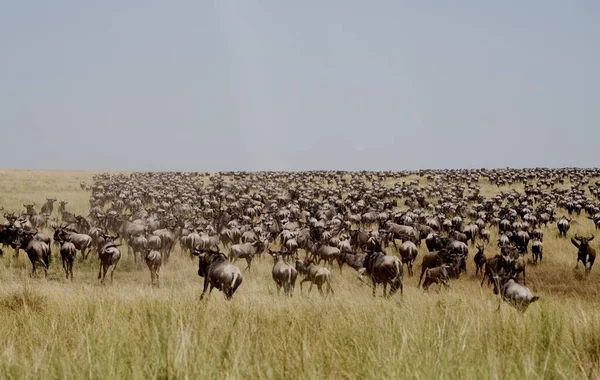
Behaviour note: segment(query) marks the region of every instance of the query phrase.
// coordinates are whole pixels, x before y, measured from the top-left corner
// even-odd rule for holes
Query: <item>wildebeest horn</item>
[[[587,239],[588,241],[588,242],[593,240],[594,238],[594,236],[592,235]]]
[[[574,239],[579,241],[581,238],[577,235],[579,234],[575,234]]]

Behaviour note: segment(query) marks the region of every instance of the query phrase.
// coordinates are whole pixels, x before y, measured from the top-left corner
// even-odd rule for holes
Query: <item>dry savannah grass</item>
[[[315,291],[301,293],[298,284],[291,300],[277,295],[271,275],[272,259],[267,256],[257,261],[230,303],[216,290],[207,300],[199,302],[202,280],[197,274],[197,261],[183,255],[178,245],[168,265],[161,270],[161,288],[150,287],[150,274],[145,265],[124,255],[116,271],[113,285],[101,286],[97,280],[97,257],[85,262],[75,261],[73,282],[65,280],[55,245],[48,278],[29,278],[30,264],[23,252],[16,260],[7,248],[0,264],[0,378],[114,378],[122,379],[163,378],[265,378],[288,379],[401,378],[436,379],[598,378],[600,374],[600,267],[594,267],[590,276],[584,277],[581,267],[575,272],[576,250],[567,239],[559,239],[555,223],[545,229],[543,264],[527,267],[528,287],[541,298],[522,314],[504,303],[498,312],[499,300],[487,286],[481,287],[475,277],[471,249],[467,274],[444,290],[434,286],[427,293],[417,287],[420,259],[426,250],[423,243],[413,277],[404,276],[404,295],[397,294],[388,300],[372,297],[370,288],[360,283],[352,269],[332,268],[334,296],[324,299]],[[39,206],[47,195],[68,200],[72,212],[87,215],[89,193],[78,188],[81,180],[91,183],[92,172],[68,172],[1,171],[0,204],[7,210],[21,210],[23,203],[36,202]],[[593,224],[582,214],[569,233],[593,234]],[[490,196],[499,189],[482,182],[483,192]],[[493,243],[485,247],[488,257],[498,251]]]

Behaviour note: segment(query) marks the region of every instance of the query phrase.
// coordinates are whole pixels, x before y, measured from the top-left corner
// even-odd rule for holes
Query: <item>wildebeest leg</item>
[[[317,284],[317,285],[319,293],[323,296],[325,296],[325,295],[322,289],[322,283],[321,283]],[[311,285],[312,287],[312,284]],[[310,290],[309,291],[310,293]]]
[[[412,260],[409,260],[407,264],[408,268],[408,272],[410,277],[414,276],[413,275],[413,264]]]
[[[422,270],[419,280],[418,287],[420,287],[421,286],[421,282],[424,274],[426,270],[426,269],[425,265],[422,265]]]
[[[250,271],[252,259],[252,257],[248,257],[246,258],[247,266],[246,270]]]
[[[70,276],[70,280],[73,281],[73,260],[69,260],[68,265]]]
[[[307,277],[305,277],[300,283],[300,290],[302,293],[302,284],[305,282],[307,282],[311,280]],[[311,285],[312,287],[312,283],[311,281]]]
[[[84,260],[88,259],[87,258],[87,247],[83,247],[81,251],[83,259]]]
[[[365,282],[363,278],[363,274],[366,272],[366,268],[361,268],[357,271],[358,275],[358,279],[363,283],[365,283]]]
[[[232,299],[231,298],[231,290],[228,283],[223,283],[221,287],[221,290],[225,299],[228,300]],[[211,293],[213,288],[212,284],[209,290],[209,296]]]
[[[108,267],[109,266],[102,264],[101,271],[102,269],[101,284],[104,284],[105,279],[108,268]]]
[[[488,272],[482,269],[483,276],[481,281],[480,286],[483,286],[485,280],[488,274]]]
[[[102,279],[101,278],[102,271],[103,265],[101,262],[100,264],[98,276],[98,280]]]
[[[374,298],[376,295],[376,283],[374,279],[372,281],[372,294]]]
[[[387,298],[387,282],[384,282],[383,285],[383,297],[386,298]]]
[[[330,293],[333,295],[334,292],[329,280],[327,280],[327,291],[328,295]]]
[[[208,276],[207,274],[204,280],[203,289],[202,295],[201,293],[200,300],[202,300],[203,299],[208,288],[209,282]],[[212,290],[212,286],[211,284],[211,288]]]
[[[283,284],[284,294],[285,295],[291,295],[291,283],[288,281],[287,281]],[[279,289],[281,288],[278,288],[278,295],[279,293]]]
[[[309,286],[308,293],[310,294],[311,291],[314,284],[315,283],[311,281]],[[320,288],[319,289],[320,291]]]
[[[281,286],[280,282],[276,282],[277,292],[278,296],[279,295],[281,290]],[[284,290],[285,292],[285,289]]]

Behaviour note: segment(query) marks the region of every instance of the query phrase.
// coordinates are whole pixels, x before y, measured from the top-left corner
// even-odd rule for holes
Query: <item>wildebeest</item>
[[[428,268],[425,272],[425,279],[423,282],[423,289],[427,290],[431,284],[437,283],[445,287],[448,287],[449,275],[448,271],[449,267],[447,264],[444,264],[434,268]]]
[[[85,234],[81,234],[65,229],[60,228],[55,230],[54,237],[54,241],[63,241],[67,240],[71,242],[75,245],[76,249],[80,250],[82,255],[82,260],[87,259],[87,250],[92,248],[93,244],[93,240],[89,235]]]
[[[160,268],[162,264],[162,259],[161,254],[158,250],[154,250],[149,248],[144,248],[144,259],[150,271],[151,279],[151,284],[154,285],[156,281],[156,286],[160,287],[159,276]]]
[[[289,264],[284,261],[283,256],[281,252],[274,252],[269,250],[269,254],[274,257],[274,264],[272,270],[272,276],[277,288],[278,294],[283,286],[285,296],[286,295],[291,296],[294,289],[298,273],[294,266]]]
[[[596,257],[596,253],[595,249],[590,246],[588,243],[594,239],[593,235],[587,238],[576,235],[571,240],[572,244],[578,248],[578,253],[576,265],[575,270],[577,267],[580,260],[582,262],[586,273],[589,273],[591,270]],[[589,267],[586,267],[587,263],[589,263]]]
[[[418,286],[420,288],[423,277],[425,273],[426,269],[433,268],[443,264],[447,259],[448,251],[444,249],[441,250],[430,252],[424,255],[422,260],[421,269],[421,274],[419,280]]]
[[[51,215],[53,211],[53,206],[56,201],[56,198],[46,198],[46,202],[42,205],[41,209],[41,213],[46,213],[49,215]]]
[[[526,231],[520,230],[514,235],[513,236],[514,242],[519,253],[523,254],[527,253],[528,245],[530,238],[529,234]]]
[[[570,229],[570,225],[571,219],[564,216],[563,215],[557,223],[558,230],[559,232],[559,236],[564,237],[566,237],[566,235],[569,229]]]
[[[341,271],[344,264],[346,264],[360,273],[362,269],[364,272],[364,260],[367,254],[361,253],[362,254],[354,253],[349,253],[343,252],[338,256],[337,260]]]
[[[174,232],[167,228],[156,230],[152,232],[152,233],[160,238],[161,242],[161,255],[165,263],[169,261],[168,260],[175,244],[176,238]]]
[[[262,240],[259,240],[249,243],[236,244],[231,246],[229,252],[228,259],[234,264],[238,259],[242,258],[246,260],[247,264],[246,270],[250,270],[252,261],[255,255],[259,252],[263,252],[266,248],[266,242]]]
[[[336,247],[333,247],[323,243],[319,247],[315,252],[313,252],[312,258],[318,265],[323,261],[331,266],[332,266],[335,261],[340,255],[340,249]]]
[[[537,265],[538,259],[541,262],[543,258],[543,245],[542,241],[537,238],[533,241],[532,245],[532,249],[533,263]]]
[[[137,254],[139,253],[141,259],[143,253],[146,253],[146,249],[148,248],[148,241],[145,236],[141,235],[137,236],[133,236],[129,242],[128,243],[128,254],[130,251],[130,247],[133,252],[134,260],[134,262],[137,262]]]
[[[500,293],[502,299],[521,312],[525,312],[530,304],[538,300],[538,296],[533,295],[531,291],[525,286],[518,283],[513,277],[496,275],[494,278],[494,293],[496,294]]]
[[[199,260],[198,275],[204,278],[203,292],[200,297],[202,301],[210,284],[209,296],[214,287],[223,292],[226,300],[231,300],[233,295],[243,281],[242,273],[239,268],[231,263],[223,253],[216,251],[201,248],[193,250],[193,255],[198,256]]]
[[[98,278],[103,285],[107,273],[109,268],[113,267],[112,268],[110,276],[112,285],[114,272],[121,257],[121,253],[117,246],[115,242],[119,237],[119,235],[113,236],[108,235],[104,233],[103,237],[105,240],[104,246],[100,249],[99,253],[100,267],[98,275]]]
[[[402,259],[402,263],[407,265],[408,275],[412,277],[413,273],[413,264],[418,254],[418,249],[415,243],[411,241],[404,241],[399,248],[399,252]]]
[[[333,294],[333,289],[331,285],[331,272],[326,268],[316,265],[312,260],[308,259],[306,260],[296,260],[296,268],[299,273],[304,275],[305,277],[300,283],[300,289],[302,293],[302,284],[305,282],[310,282],[308,293],[312,290],[312,286],[316,284],[321,295],[326,296],[322,289],[323,285],[327,285],[327,295]]]
[[[494,276],[501,275],[505,275],[509,271],[507,259],[503,255],[499,254],[487,260],[484,266],[484,270],[482,279],[480,285],[483,286],[485,280],[488,279],[488,286],[494,284]]]
[[[484,246],[480,245],[478,246],[477,247],[477,252],[474,257],[474,261],[476,266],[476,271],[475,275],[478,276],[479,272],[481,271],[483,275],[483,268],[487,260],[487,259],[484,252]]]
[[[154,250],[160,250],[162,246],[162,242],[160,237],[155,235],[148,235],[146,236],[147,240],[147,247]]]
[[[47,277],[50,258],[50,248],[48,244],[34,239],[34,235],[37,234],[37,231],[27,232],[18,231],[15,235],[14,245],[23,249],[27,253],[32,265],[32,271],[31,276],[34,276],[38,265],[41,265],[44,270],[46,278]]]
[[[58,212],[61,216],[62,219],[62,213],[66,212],[66,206],[68,203],[68,201],[61,200],[60,202],[59,200],[59,205]]]
[[[23,204],[23,205],[26,209],[26,214],[30,216],[32,215],[36,215],[37,213],[34,208],[35,206],[35,202],[32,204]]]
[[[75,259],[76,253],[76,248],[74,244],[68,240],[70,237],[66,237],[64,241],[61,244],[60,248],[60,252],[62,260],[62,265],[67,279],[73,280],[73,263]]]
[[[402,296],[403,292],[403,270],[401,260],[395,256],[387,255],[381,252],[368,252],[363,265],[372,281],[373,296],[376,296],[376,288],[377,284],[383,284],[383,296],[386,297],[392,296],[399,289]],[[389,294],[386,294],[388,283],[390,286],[390,290]]]

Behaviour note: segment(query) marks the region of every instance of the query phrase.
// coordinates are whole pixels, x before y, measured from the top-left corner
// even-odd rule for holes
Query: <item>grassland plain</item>
[[[559,239],[555,224],[545,229],[543,264],[527,268],[528,286],[542,298],[523,315],[503,303],[498,312],[498,298],[475,278],[471,252],[466,275],[451,283],[450,290],[431,289],[428,294],[417,288],[419,256],[414,277],[405,276],[405,292],[388,300],[373,298],[369,287],[360,283],[352,269],[332,269],[335,295],[326,299],[297,286],[293,299],[277,295],[270,273],[273,259],[263,256],[249,273],[244,271],[244,282],[230,303],[215,291],[207,301],[199,302],[202,281],[196,274],[197,264],[176,248],[171,261],[161,271],[161,289],[150,287],[150,275],[145,265],[124,255],[116,271],[113,285],[100,286],[97,280],[98,263],[93,254],[87,262],[76,261],[74,282],[66,281],[55,249],[48,279],[29,277],[30,263],[24,254],[15,259],[9,248],[0,262],[0,378],[19,379],[38,378],[143,379],[148,378],[197,379],[235,379],[239,378],[294,379],[416,378],[421,379],[519,379],[524,378],[573,379],[600,378],[600,267],[596,266],[588,277],[575,270],[576,250],[567,239]],[[22,210],[22,203],[35,202],[39,206],[48,195],[69,201],[69,211],[87,215],[89,194],[78,187],[81,180],[91,183],[93,172],[0,171],[0,204],[7,210]],[[595,233],[592,223],[582,215],[572,227],[570,233]],[[488,196],[503,190],[482,182],[482,192]],[[498,251],[493,243],[486,247],[488,257]]]

